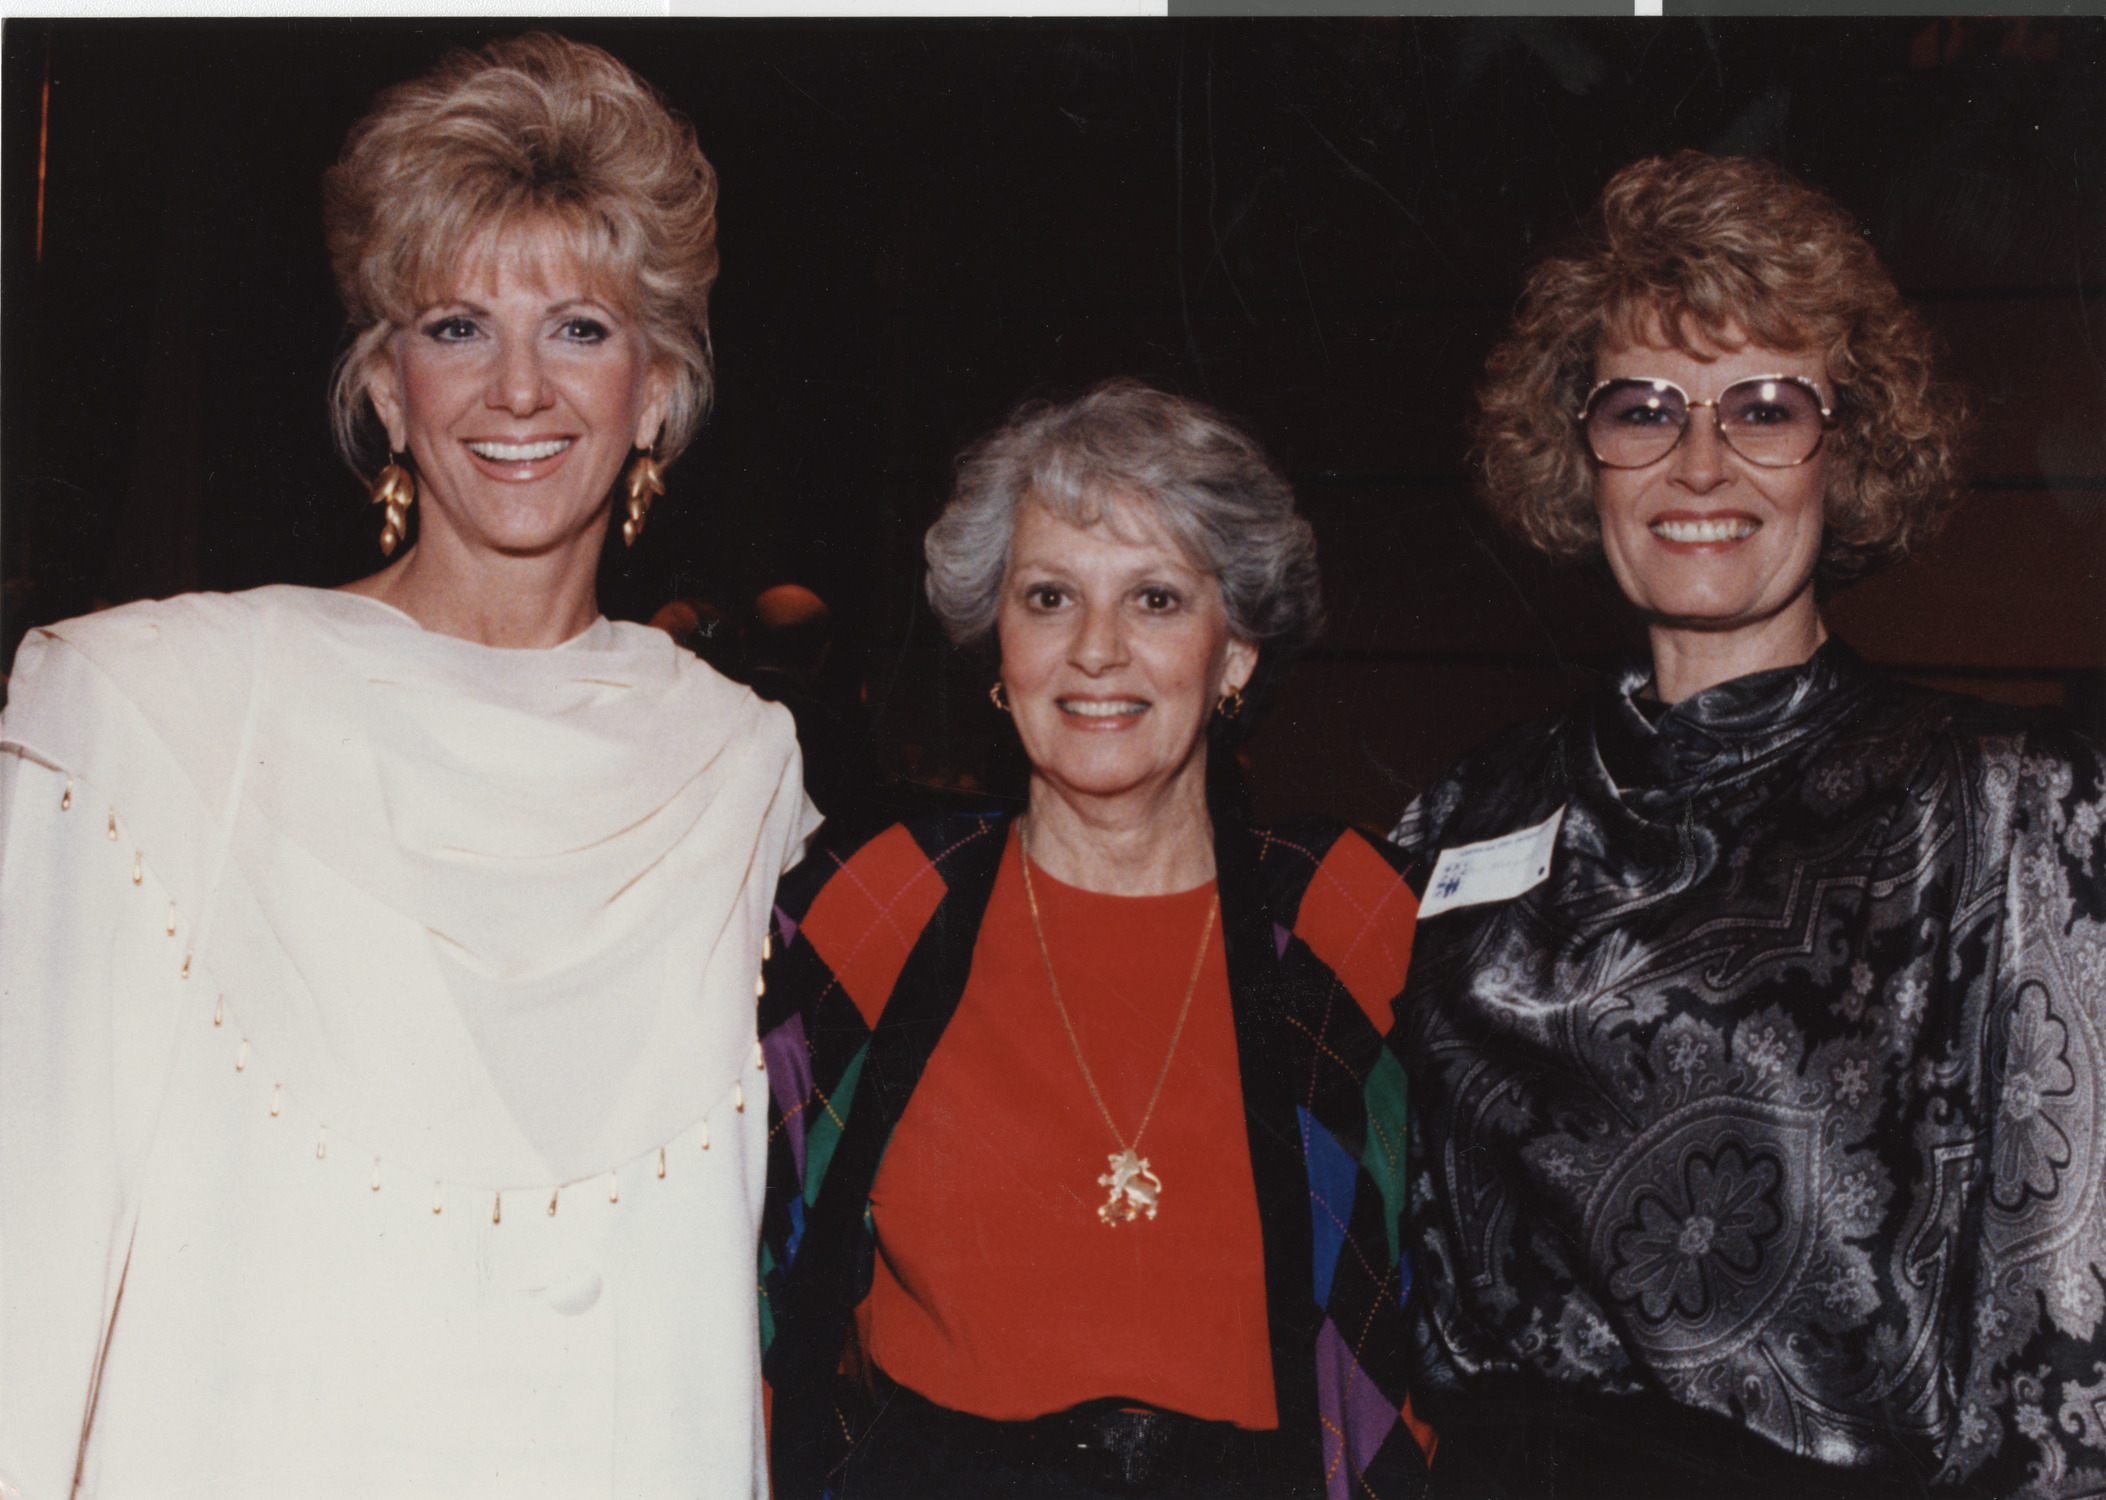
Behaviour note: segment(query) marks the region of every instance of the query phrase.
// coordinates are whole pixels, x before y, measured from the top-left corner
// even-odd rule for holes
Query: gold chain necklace
[[[1144,1216],[1155,1220],[1163,1184],[1137,1149],[1157,1106],[1188,1016],[1219,911],[1218,889],[1211,900],[1200,943],[1173,1034],[1143,1117],[1129,1144],[1121,1134],[1088,1067],[1060,993],[1046,940],[1031,878],[1025,823],[1018,823],[1019,857],[1027,903],[1052,995],[1070,1047],[1092,1099],[1120,1151],[1109,1154],[1110,1172],[1097,1178],[1099,1185],[1110,1189],[1110,1198],[1097,1209],[1099,1220],[1109,1227]]]

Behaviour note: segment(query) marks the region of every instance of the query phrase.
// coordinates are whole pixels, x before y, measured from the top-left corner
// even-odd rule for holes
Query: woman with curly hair
[[[334,392],[345,457],[376,476],[383,569],[338,591],[283,587],[140,603],[43,630],[23,646],[0,757],[0,1489],[12,1496],[738,1496],[764,1491],[753,1260],[766,1144],[753,1008],[771,892],[811,826],[790,720],[650,629],[600,617],[593,580],[617,508],[628,540],[709,402],[707,299],[716,273],[714,176],[689,126],[617,59],[545,33],[460,53],[379,98],[324,181],[327,239],[352,331]]]
[[[1470,1496],[2092,1495],[2106,1482],[2106,843],[2106,771],[2097,748],[2046,720],[1891,680],[1826,632],[1824,592],[1923,545],[1956,502],[1959,400],[1933,379],[1929,337],[1842,208],[1770,164],[1687,152],[1631,165],[1612,178],[1578,239],[1533,269],[1511,334],[1492,356],[1476,434],[1486,501],[1515,534],[1557,559],[1605,558],[1652,646],[1574,707],[1494,738],[1428,787],[1393,834],[1428,873],[1403,1021],[1414,1086],[1412,1244],[1423,1270],[1413,1326],[1418,1372],[1441,1437],[1435,1492]]]

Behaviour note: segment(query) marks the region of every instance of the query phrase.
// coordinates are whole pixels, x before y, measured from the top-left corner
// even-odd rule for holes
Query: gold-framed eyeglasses
[[[1663,459],[1680,443],[1695,408],[1711,407],[1719,438],[1735,453],[1755,466],[1786,469],[1806,462],[1816,453],[1834,417],[1817,384],[1804,376],[1772,374],[1749,377],[1730,384],[1713,401],[1694,401],[1674,382],[1656,378],[1615,378],[1595,384],[1577,417],[1593,457],[1606,468],[1641,469]]]

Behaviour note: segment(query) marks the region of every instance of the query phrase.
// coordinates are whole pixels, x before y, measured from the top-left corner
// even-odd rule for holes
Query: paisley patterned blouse
[[[1421,1380],[1452,1392],[1522,1376],[1607,1394],[1649,1391],[1734,1421],[1787,1451],[1842,1468],[1927,1471],[1974,1494],[2060,1496],[2106,1492],[2106,772],[2097,747],[2035,716],[1893,682],[1833,640],[1802,666],[1733,680],[1669,708],[1637,699],[1648,670],[1635,664],[1571,710],[1497,737],[1430,786],[1392,835],[1425,868],[1443,851],[1530,827],[1566,808],[1547,879],[1518,897],[1421,916],[1402,1018],[1413,1088],[1411,1224],[1422,1272],[1414,1329]]]

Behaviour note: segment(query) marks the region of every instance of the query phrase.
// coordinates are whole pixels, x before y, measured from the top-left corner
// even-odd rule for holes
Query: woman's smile
[[[1652,534],[1670,547],[1678,549],[1722,551],[1753,536],[1763,525],[1761,518],[1744,511],[1685,512],[1669,511],[1655,516],[1647,526]]]
[[[1081,727],[1102,730],[1128,729],[1151,705],[1146,699],[1129,697],[1100,698],[1061,696],[1054,701],[1064,714],[1090,722]]]
[[[530,485],[554,478],[579,449],[574,437],[558,437],[507,441],[468,439],[460,444],[472,458],[471,468],[478,474],[501,485],[514,486]]]
[[[492,440],[468,440],[465,444],[470,451],[493,467],[505,466],[514,467],[537,464],[566,452],[573,444],[574,438],[562,437],[542,440],[507,442]]]

